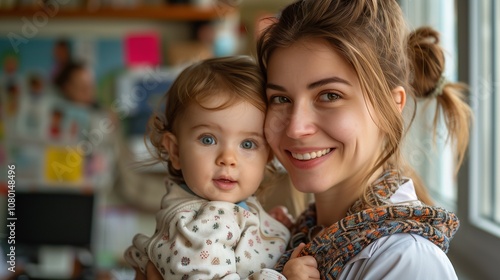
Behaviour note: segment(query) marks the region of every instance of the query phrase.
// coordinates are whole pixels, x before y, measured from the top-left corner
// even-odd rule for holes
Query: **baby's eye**
[[[290,101],[287,97],[281,96],[275,96],[270,98],[270,103],[290,103]]]
[[[329,92],[327,93],[321,94],[319,98],[320,101],[328,102],[335,101],[341,98],[342,97],[338,94],[333,92]]]
[[[199,140],[202,144],[207,145],[212,145],[216,144],[216,141],[214,137],[209,135],[206,135],[202,136]]]
[[[246,140],[241,143],[241,147],[244,149],[252,149],[256,148],[256,144],[252,141],[250,140]]]

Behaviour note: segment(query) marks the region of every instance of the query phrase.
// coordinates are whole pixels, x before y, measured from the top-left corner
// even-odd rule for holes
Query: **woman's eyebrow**
[[[286,91],[284,87],[274,84],[270,83],[267,83],[266,85],[266,89],[271,89],[273,90],[285,92]]]
[[[336,77],[331,77],[322,79],[309,84],[307,87],[308,89],[312,89],[323,86],[324,85],[332,83],[340,83],[352,86],[352,84],[346,80],[342,78],[335,76]],[[282,86],[270,83],[266,83],[266,89],[270,89],[278,91],[286,92],[286,89]]]
[[[311,83],[306,87],[309,89],[311,89],[323,86],[324,85],[332,83],[342,83],[347,85],[352,86],[351,83],[350,83],[346,80],[336,76],[327,78]]]

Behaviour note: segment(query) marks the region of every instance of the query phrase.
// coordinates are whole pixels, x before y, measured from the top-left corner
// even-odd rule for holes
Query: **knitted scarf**
[[[362,200],[356,201],[347,213],[346,217],[325,229],[311,240],[308,235],[316,226],[316,214],[314,203],[299,217],[295,229],[292,233],[291,246],[295,247],[302,242],[307,244],[298,256],[310,255],[314,256],[323,279],[336,279],[340,274],[345,264],[370,244],[382,237],[398,233],[410,233],[419,235],[427,239],[439,247],[446,253],[448,249],[449,243],[459,226],[459,222],[455,214],[438,207],[423,205],[407,205],[391,203],[390,198],[402,183],[398,178],[396,171],[392,170],[386,172],[372,184],[371,191],[368,195],[368,201],[377,207],[364,209]],[[293,249],[286,252],[279,260],[274,269],[281,272]]]

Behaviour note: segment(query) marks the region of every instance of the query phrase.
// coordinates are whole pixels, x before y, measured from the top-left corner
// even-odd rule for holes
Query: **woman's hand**
[[[135,280],[161,280],[163,279],[160,274],[160,273],[151,261],[149,261],[146,268],[146,275],[144,275],[138,268],[134,269],[136,270],[136,275]]]
[[[285,265],[282,274],[289,280],[317,279],[320,279],[320,274],[317,268],[317,263],[314,257],[310,256],[305,256],[297,257],[300,251],[304,248],[305,244],[301,243],[298,247],[296,247],[291,256],[289,261]]]

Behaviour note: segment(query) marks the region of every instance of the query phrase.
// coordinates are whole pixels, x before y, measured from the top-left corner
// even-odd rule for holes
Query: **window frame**
[[[470,178],[469,182],[470,200],[469,219],[472,225],[500,238],[500,190],[496,190],[500,185],[500,176],[494,171],[498,169],[500,154],[500,145],[498,145],[500,130],[498,126],[500,118],[498,111],[500,107],[500,100],[497,96],[499,92],[500,73],[500,55],[498,51],[500,37],[494,32],[499,30],[500,22],[495,15],[500,15],[500,4],[494,0],[485,0],[481,1],[471,1],[470,18],[471,37],[470,44],[470,99],[474,114],[471,132],[470,155]],[[484,22],[485,18],[491,23],[490,38],[481,32],[485,30]],[[488,3],[492,6],[483,9],[481,5]],[[489,15],[482,14],[484,10],[492,11]],[[488,210],[490,217],[483,212]],[[487,54],[491,54],[492,59],[488,58]],[[485,199],[490,196],[489,200]]]
[[[460,268],[465,274],[474,279],[494,279],[498,278],[498,263],[500,263],[500,254],[498,254],[498,248],[500,248],[500,238],[479,226],[475,223],[473,215],[471,215],[473,206],[472,200],[474,186],[473,175],[474,140],[472,141],[464,162],[458,174],[457,180],[458,192],[457,203],[458,207],[456,212],[460,220],[460,228],[451,243],[450,250],[448,253],[452,262],[456,268]],[[477,35],[473,34],[476,30],[474,24],[472,24],[477,8],[475,5],[478,0],[455,0],[456,4],[457,18],[456,23],[457,27],[458,65],[458,80],[459,80],[471,85],[470,97],[474,88],[474,83],[472,79],[473,74],[478,70],[475,65],[476,52],[474,40],[477,40]],[[474,137],[474,126],[471,136]]]

